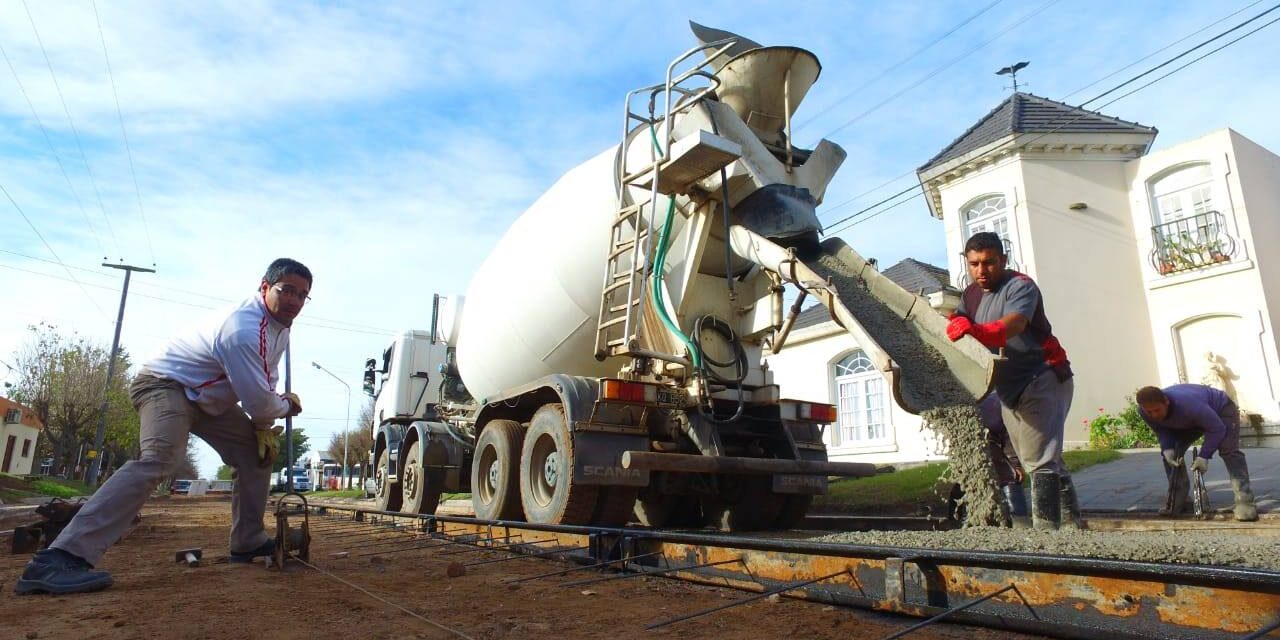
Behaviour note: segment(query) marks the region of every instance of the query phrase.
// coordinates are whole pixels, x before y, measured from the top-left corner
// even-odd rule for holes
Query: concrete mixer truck
[[[473,276],[465,296],[437,298],[430,329],[399,334],[380,358],[366,361],[366,391],[376,394],[373,456],[379,509],[417,513],[433,513],[443,492],[470,491],[477,518],[593,525],[714,526],[729,530],[791,528],[803,518],[814,495],[826,492],[829,476],[874,474],[871,464],[828,462],[822,431],[838,417],[831,404],[782,398],[761,354],[781,349],[805,296],[814,295],[856,337],[892,382],[898,368],[842,302],[835,287],[810,266],[815,256],[835,256],[851,269],[866,269],[867,263],[837,240],[820,243],[816,208],[846,153],[827,139],[806,150],[792,144],[791,117],[820,72],[815,55],[796,47],[762,46],[743,37],[694,24],[699,44],[671,63],[662,82],[626,94],[621,141],[565,174],[514,222]],[[913,334],[938,342],[945,321],[912,311],[917,298],[871,272],[868,288],[882,299],[894,299]],[[963,345],[948,352],[976,398],[989,386],[990,368],[981,346]],[[784,296],[789,286],[800,292],[788,311]],[[899,403],[910,404],[893,384]]]

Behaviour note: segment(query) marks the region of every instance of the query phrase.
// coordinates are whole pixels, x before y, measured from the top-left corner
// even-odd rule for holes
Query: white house
[[[965,239],[977,231],[995,231],[1005,239],[1012,266],[1036,279],[1044,294],[1046,311],[1076,370],[1075,397],[1066,433],[1068,447],[1087,443],[1086,422],[1101,410],[1117,412],[1139,385],[1207,381],[1226,388],[1258,427],[1245,427],[1246,442],[1276,444],[1280,412],[1280,254],[1272,249],[1280,239],[1280,157],[1227,128],[1157,152],[1149,152],[1157,129],[1017,91],[917,170],[931,213],[944,224],[950,282],[961,288],[967,281],[961,253]],[[786,395],[838,399],[844,370],[834,366],[857,347],[831,327],[831,332],[769,358]],[[931,439],[919,435],[918,419],[902,413],[890,400],[861,398],[862,403],[878,404],[889,424],[883,436],[849,447],[844,423],[831,431],[832,454],[842,459],[927,460]],[[810,326],[810,337],[824,332],[822,326]]]
[[[0,472],[16,475],[24,475],[31,474],[33,470],[39,432],[44,427],[30,408],[0,396],[0,455]]]

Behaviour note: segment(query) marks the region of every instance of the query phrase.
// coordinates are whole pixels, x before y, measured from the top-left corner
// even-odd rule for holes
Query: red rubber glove
[[[990,322],[971,326],[968,333],[985,346],[989,348],[998,348],[1006,346],[1007,340],[1007,329],[1003,322],[998,320]]]
[[[970,332],[973,326],[972,322],[966,316],[956,313],[952,313],[949,317],[949,321],[946,332],[949,339],[954,342]]]

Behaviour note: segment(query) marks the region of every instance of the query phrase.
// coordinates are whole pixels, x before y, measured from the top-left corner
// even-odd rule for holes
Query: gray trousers
[[[134,517],[157,486],[184,458],[189,433],[193,433],[208,443],[236,473],[232,502],[231,552],[251,551],[269,540],[263,521],[269,490],[271,469],[260,466],[253,426],[248,416],[236,408],[218,416],[210,416],[186,398],[184,389],[176,382],[155,377],[144,370],[135,379],[130,389],[131,399],[140,416],[140,457],[125,464],[100,487],[50,546],[78,556],[95,566],[108,548],[126,533]]]
[[[1026,387],[1013,410],[1002,404],[1002,415],[1014,450],[1029,475],[1040,469],[1051,469],[1066,481],[1070,476],[1062,457],[1065,423],[1072,402],[1074,387],[1073,378],[1061,382],[1052,370],[1045,370]]]

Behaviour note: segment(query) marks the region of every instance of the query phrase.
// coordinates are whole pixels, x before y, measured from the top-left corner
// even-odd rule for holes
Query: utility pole
[[[155,273],[154,269],[121,264],[101,263],[105,267],[123,270],[125,274],[112,346],[109,358],[107,378],[101,406],[99,423],[96,432],[93,449],[90,453],[92,458],[86,484],[90,486],[96,486],[100,470],[101,458],[101,451],[103,447],[107,417],[109,395],[112,381],[114,377],[116,361],[126,302],[132,272]]]
[[[343,436],[343,460],[342,481],[345,488],[349,488],[348,453],[348,443],[350,427],[350,412],[351,390],[350,385],[314,360],[311,365],[332,377],[338,382],[347,388],[347,410]]]

